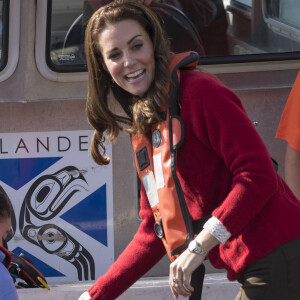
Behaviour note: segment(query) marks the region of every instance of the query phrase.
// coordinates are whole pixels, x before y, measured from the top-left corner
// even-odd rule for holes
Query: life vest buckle
[[[154,225],[154,229],[157,236],[157,237],[161,239],[164,238],[164,233],[162,221],[162,220],[161,216],[158,221],[158,223],[157,221]]]
[[[136,155],[140,171],[142,171],[147,168],[150,164],[149,156],[148,155],[147,148],[145,147],[144,146],[141,150],[137,151]]]

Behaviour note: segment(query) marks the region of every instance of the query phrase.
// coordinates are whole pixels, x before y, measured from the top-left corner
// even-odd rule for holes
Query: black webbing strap
[[[207,216],[194,221],[192,221],[193,230],[195,234],[197,234],[202,230],[205,223],[210,217],[211,219],[211,215],[209,215]]]
[[[189,298],[189,300],[201,300],[202,294],[203,285],[205,273],[205,267],[203,263],[192,273],[191,281],[191,285],[194,287],[194,291],[192,294]]]
[[[202,294],[203,285],[205,274],[205,267],[203,263],[192,273],[191,281],[191,285],[194,287],[194,291],[192,294],[189,298],[189,300],[201,300]],[[203,226],[207,220],[212,216],[210,215],[207,216],[199,219],[192,222],[193,230],[195,234],[198,234],[203,228]]]
[[[171,256],[176,255],[180,253],[187,247],[189,243],[193,238],[194,234],[190,216],[181,185],[176,172],[176,151],[178,147],[182,144],[184,135],[184,126],[183,122],[181,118],[178,114],[178,98],[180,94],[179,89],[179,80],[177,72],[181,67],[187,66],[193,63],[199,59],[199,55],[195,52],[190,51],[189,54],[177,63],[171,73],[171,84],[169,92],[169,139],[170,143],[171,165],[171,170],[176,189],[181,210],[186,229],[187,235],[186,239],[183,245],[177,248],[171,252]],[[174,145],[173,140],[173,118],[175,118],[180,122],[181,126],[181,137],[180,142],[176,145]]]

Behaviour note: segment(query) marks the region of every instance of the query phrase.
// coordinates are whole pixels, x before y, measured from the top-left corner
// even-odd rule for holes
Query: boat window
[[[300,9],[300,1],[295,0],[173,0],[164,0],[162,4],[153,8],[159,16],[166,30],[171,43],[172,51],[177,52],[191,50],[197,51],[201,55],[200,64],[223,64],[239,62],[254,62],[299,59],[300,55],[300,20],[297,13]],[[93,12],[110,1],[106,0],[48,0],[47,29],[46,61],[51,70],[58,72],[86,72],[86,62],[84,50],[84,38],[86,25]]]
[[[291,0],[287,0],[285,1],[281,1],[279,6],[278,15],[279,19],[283,21],[281,22],[285,22],[296,28],[300,29],[300,25],[299,10],[295,9],[296,6],[297,8],[297,2],[299,5],[299,1]]]
[[[9,5],[9,1],[1,0],[0,1],[0,70],[3,70],[7,63],[8,53],[8,33]]]
[[[265,16],[265,20],[271,30],[276,34],[286,38],[284,41],[291,40],[295,42],[292,44],[297,44],[297,47],[300,42],[300,23],[299,14],[300,2],[295,0],[284,0],[278,1],[270,0],[266,0],[264,4]]]
[[[237,0],[235,1],[241,4],[248,5],[246,6],[252,7],[252,0]]]

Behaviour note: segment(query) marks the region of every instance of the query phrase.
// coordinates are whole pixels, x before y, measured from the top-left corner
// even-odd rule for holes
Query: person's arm
[[[0,299],[18,300],[18,297],[15,285],[14,286],[13,280],[9,272],[4,265],[0,261]],[[1,250],[0,251],[2,254]]]
[[[155,234],[154,229],[154,217],[144,188],[142,185],[141,192],[141,201],[140,199],[141,208],[139,213],[142,220],[138,230],[133,239],[114,263],[110,266],[109,270],[94,283],[88,290],[80,296],[79,300],[90,300],[115,299],[131,286],[135,282],[154,266],[166,253],[162,242]]]
[[[276,134],[275,138],[284,140],[288,143],[286,151],[285,160],[285,180],[288,185],[291,189],[297,198],[300,200],[300,186],[299,182],[300,168],[300,136],[299,132],[300,122],[299,112],[300,106],[300,71],[298,74],[288,98],[284,108]]]
[[[300,202],[300,151],[294,149],[288,145],[286,150],[285,161],[285,180],[288,185],[292,191],[299,200]]]
[[[181,89],[188,97],[182,105],[182,111],[185,111],[185,118],[191,121],[185,123],[185,131],[189,130],[202,144],[215,153],[226,167],[232,178],[232,183],[224,200],[210,213],[223,224],[229,233],[233,236],[239,235],[243,230],[260,211],[278,189],[278,179],[267,149],[248,116],[238,97],[212,75],[190,71],[189,76],[182,76]]]

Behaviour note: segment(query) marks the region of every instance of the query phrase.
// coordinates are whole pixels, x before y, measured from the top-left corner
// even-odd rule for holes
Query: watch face
[[[189,251],[194,252],[195,252],[196,249],[197,251],[198,246],[197,242],[194,240],[190,242],[188,247]]]

